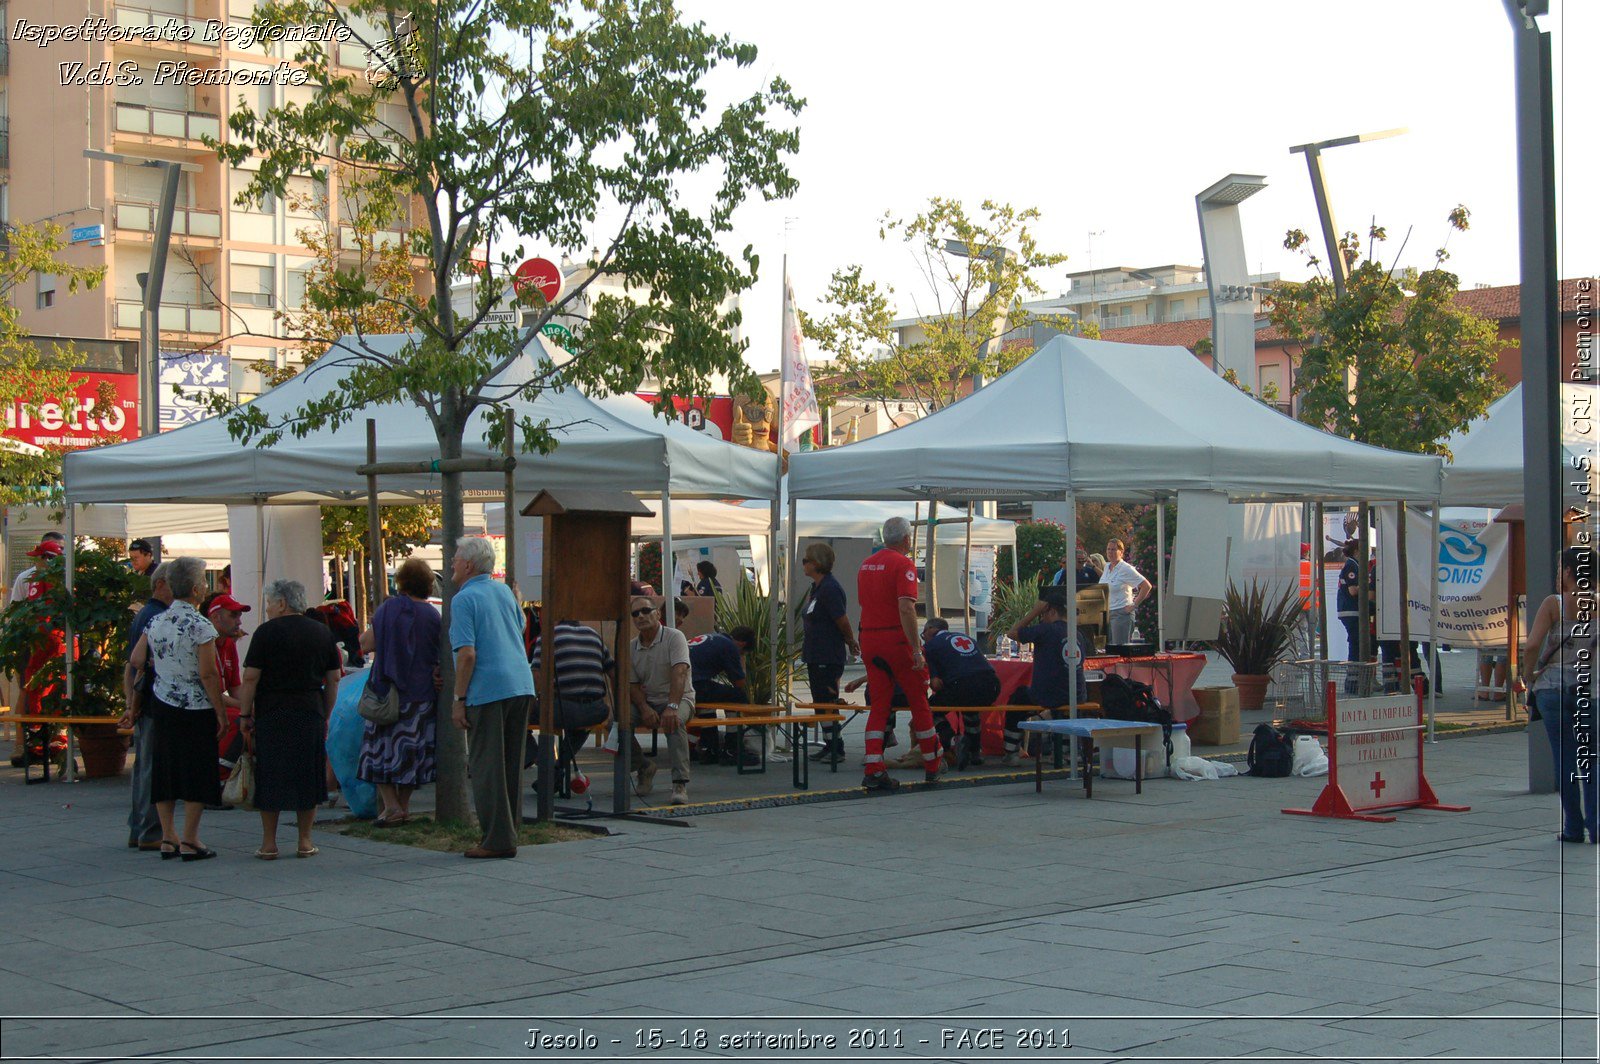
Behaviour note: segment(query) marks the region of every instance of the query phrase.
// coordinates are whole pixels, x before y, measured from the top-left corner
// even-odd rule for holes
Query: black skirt
[[[259,692],[256,699],[255,746],[257,792],[254,803],[258,809],[272,811],[295,811],[313,809],[328,799],[325,774],[325,726],[321,691],[307,692]]]
[[[151,774],[151,798],[152,802],[187,801],[215,805],[221,803],[221,783],[218,764],[217,721],[213,710],[191,711],[169,706],[157,699],[151,707],[154,727]]]

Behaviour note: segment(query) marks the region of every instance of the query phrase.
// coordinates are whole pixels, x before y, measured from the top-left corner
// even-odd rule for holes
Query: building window
[[[235,264],[230,267],[230,300],[233,305],[269,308],[273,306],[274,288],[274,271],[272,267]]]
[[[36,275],[37,287],[37,309],[46,309],[54,306],[57,283],[56,275],[49,273],[41,273]]]
[[[1183,320],[1183,316],[1185,301],[1181,298],[1174,298],[1169,301],[1169,321],[1179,321]]]
[[[232,184],[234,199],[231,205],[233,210],[255,212],[270,215],[275,214],[277,207],[276,197],[269,191],[258,200],[246,199],[242,203],[237,200],[238,196],[243,195],[254,177],[251,172],[234,169],[232,173]]]
[[[309,270],[290,269],[286,273],[286,281],[285,304],[288,309],[300,309],[304,308],[309,276]]]

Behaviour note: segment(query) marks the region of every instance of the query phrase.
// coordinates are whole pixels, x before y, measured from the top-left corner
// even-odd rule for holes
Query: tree
[[[924,212],[907,221],[885,214],[880,230],[881,240],[896,234],[911,246],[933,300],[926,309],[913,300],[922,336],[903,344],[890,324],[900,316],[893,304],[894,289],[866,279],[861,265],[849,265],[834,272],[825,297],[830,312],[820,318],[802,317],[804,335],[835,358],[837,375],[824,392],[857,394],[884,403],[913,399],[926,409],[945,407],[962,397],[966,382],[976,374],[997,377],[1031,353],[1031,348],[988,343],[1038,322],[1071,332],[1074,323],[1055,317],[1036,318],[1017,305],[1023,296],[1042,293],[1035,274],[1066,260],[1064,255],[1039,250],[1031,228],[1040,212],[984,200],[981,217],[971,217],[960,201],[934,197]],[[953,241],[966,250],[964,255],[950,249]]]
[[[341,559],[353,554],[357,558],[355,587],[343,588],[342,578],[336,576],[335,589],[351,600],[359,617],[364,617],[366,565],[369,531],[368,515],[365,507],[347,506],[326,506],[321,508],[321,524],[324,552]],[[430,543],[433,530],[439,527],[441,518],[440,507],[431,505],[382,506],[381,522],[386,563],[393,563],[416,547]]]
[[[1368,231],[1368,256],[1362,259],[1359,236],[1347,232],[1340,248],[1351,268],[1345,292],[1340,296],[1313,254],[1306,257],[1318,275],[1307,282],[1278,284],[1268,296],[1271,323],[1303,350],[1296,380],[1301,419],[1339,435],[1403,452],[1445,454],[1444,438],[1483,414],[1505,386],[1494,370],[1502,342],[1493,323],[1457,303],[1459,278],[1442,267],[1449,255],[1445,246],[1437,249],[1431,269],[1387,267],[1375,256],[1386,239],[1385,230],[1375,224]],[[1470,212],[1459,206],[1447,216],[1451,230],[1466,231]],[[1303,231],[1291,230],[1283,243],[1288,250],[1304,250],[1310,242]],[[1353,391],[1346,383],[1351,372],[1356,383]]]
[[[98,287],[105,275],[105,268],[73,265],[57,257],[67,246],[59,226],[48,223],[40,226],[8,227],[5,235],[9,246],[0,261],[0,408],[19,409],[34,417],[45,404],[57,404],[71,419],[78,411],[77,388],[85,379],[72,373],[77,357],[71,344],[53,344],[46,350],[26,338],[20,324],[14,293],[26,282],[41,274],[53,275],[68,295]],[[0,448],[0,505],[22,505],[59,502],[61,458],[68,448],[35,448],[12,440]],[[94,402],[99,409],[109,409],[118,401],[114,390],[103,384]]]
[[[461,458],[465,425],[476,411],[488,409],[491,448],[504,438],[510,403],[558,384],[633,391],[648,374],[661,380],[661,400],[700,393],[715,373],[746,379],[736,313],[718,310],[727,296],[753,284],[759,260],[748,246],[735,259],[721,247],[737,208],[749,197],[786,198],[797,186],[784,161],[798,146],[798,133],[783,123],[803,106],[780,78],[716,110],[709,98],[756,61],[756,48],[681,21],[669,0],[355,0],[351,4],[282,0],[259,7],[252,20],[260,28],[331,23],[349,40],[341,47],[307,41],[295,54],[311,96],[261,113],[244,104],[230,115],[228,141],[216,151],[233,166],[260,159],[245,196],[284,195],[289,178],[344,162],[408,198],[422,213],[412,251],[425,260],[430,293],[374,294],[369,284],[341,284],[317,296],[329,307],[353,309],[372,301],[396,304],[415,339],[396,355],[385,355],[358,335],[340,393],[315,400],[279,424],[249,406],[228,415],[234,435],[268,447],[284,434],[349,422],[370,405],[398,399],[417,404],[432,423],[442,460]],[[513,268],[525,256],[524,237],[554,250],[592,248],[590,276],[551,304],[534,294],[535,330],[559,315],[578,320],[578,355],[558,368],[548,365],[515,390],[485,387],[522,354],[513,330],[479,327],[506,291]],[[466,819],[465,756],[459,733],[440,728],[438,806],[442,819]],[[446,568],[462,531],[461,474],[440,474]],[[601,274],[624,279],[631,298],[600,295],[578,316],[587,288]],[[522,447],[548,453],[560,425],[520,424]],[[470,270],[480,278],[473,304],[458,314],[448,288]],[[358,46],[369,54],[366,77],[339,65],[339,56]],[[445,586],[446,621],[453,589]]]

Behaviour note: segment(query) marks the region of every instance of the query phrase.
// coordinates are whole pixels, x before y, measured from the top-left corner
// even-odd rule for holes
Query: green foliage
[[[1051,520],[1038,519],[1018,522],[1016,530],[1018,557],[1018,573],[1021,580],[1048,578],[1060,567],[1060,559],[1068,552],[1064,525]]]
[[[986,652],[993,653],[999,638],[1012,627],[1021,621],[1039,600],[1040,580],[1036,577],[1022,577],[1016,585],[1007,584],[996,584],[989,621]]]
[[[1372,256],[1387,235],[1380,226],[1369,229],[1369,258],[1360,258],[1360,237],[1347,232],[1340,247],[1351,267],[1345,294],[1339,297],[1330,279],[1321,275],[1302,283],[1281,283],[1272,289],[1268,302],[1272,324],[1303,350],[1296,380],[1301,419],[1336,434],[1391,449],[1414,453],[1447,454],[1443,439],[1483,414],[1505,386],[1494,370],[1502,343],[1494,324],[1456,303],[1460,279],[1443,268],[1447,249],[1438,248],[1433,268],[1394,270]],[[1303,250],[1310,240],[1297,229],[1286,236],[1285,248]],[[1452,230],[1466,229],[1468,212],[1459,206],[1448,217]],[[1346,382],[1350,372],[1357,382],[1352,396]],[[1317,267],[1317,257],[1308,255],[1307,262]]]
[[[912,249],[931,294],[931,306],[917,308],[922,338],[902,345],[890,323],[905,315],[893,306],[894,289],[864,278],[861,265],[836,269],[824,298],[831,311],[821,318],[802,317],[803,334],[837,361],[838,379],[820,394],[823,402],[842,392],[882,401],[912,399],[927,407],[944,407],[960,399],[966,381],[978,372],[993,379],[1031,354],[1031,347],[1005,349],[998,341],[986,356],[983,346],[1001,332],[1014,333],[1038,322],[1071,332],[1075,324],[1067,319],[1033,317],[1017,304],[1026,296],[1042,293],[1035,274],[1066,260],[1064,255],[1041,251],[1031,228],[1040,212],[984,200],[981,218],[970,216],[961,201],[934,197],[925,212],[907,220],[884,215],[879,238],[897,235]],[[945,248],[948,240],[960,241],[972,255],[958,255]]]
[[[1289,654],[1301,612],[1297,588],[1289,587],[1272,597],[1264,586],[1252,580],[1243,592],[1230,579],[1224,598],[1224,614],[1220,631],[1213,647],[1233,666],[1236,675],[1264,675]]]
[[[647,541],[640,547],[638,580],[663,594],[666,590],[662,578],[662,548],[659,540]]]
[[[48,588],[40,598],[12,603],[0,617],[0,669],[20,676],[39,642],[41,632],[70,624],[80,648],[74,666],[74,693],[69,701],[64,690],[64,661],[56,656],[42,666],[32,681],[38,687],[55,686],[42,699],[41,706],[46,715],[119,716],[125,708],[122,685],[123,672],[128,653],[127,630],[132,618],[130,607],[148,597],[149,579],[134,573],[118,555],[95,549],[80,549],[75,554],[75,592],[69,596],[65,588],[65,556],[44,559],[41,578]]]
[[[20,287],[42,273],[56,276],[59,294],[68,295],[98,287],[105,275],[104,267],[85,267],[62,261],[58,256],[67,246],[61,227],[49,223],[34,227],[5,227],[9,247],[0,261],[0,407],[18,405],[35,417],[41,405],[54,402],[71,416],[77,412],[76,386],[85,379],[71,372],[78,358],[71,344],[53,344],[46,350],[27,340],[19,322],[16,293]],[[0,447],[0,505],[60,504],[59,480],[63,448],[31,448],[19,443]],[[95,398],[96,408],[107,409],[117,401],[114,389],[106,383]]]
[[[754,630],[756,638],[745,659],[747,683],[752,703],[772,705],[772,665],[774,652],[778,658],[778,691],[787,690],[799,662],[803,635],[798,609],[790,614],[780,608],[776,638],[772,634],[771,599],[759,590],[753,582],[742,576],[731,592],[725,589],[717,594],[715,602],[715,621],[717,629],[725,632],[743,624]]]
[[[431,540],[432,530],[440,527],[440,507],[433,505],[385,506],[380,510],[387,560],[392,562],[410,553],[413,548],[427,544]],[[325,506],[320,509],[324,552],[339,555],[365,550],[369,530],[366,507],[348,506]]]

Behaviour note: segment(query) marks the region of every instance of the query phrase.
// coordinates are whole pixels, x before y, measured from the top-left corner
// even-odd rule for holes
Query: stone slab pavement
[[[1070,782],[961,788],[693,817],[687,827],[625,821],[610,837],[525,850],[515,861],[479,862],[321,831],[316,859],[250,860],[259,833],[252,813],[208,813],[203,836],[222,856],[191,865],[125,849],[125,780],[22,787],[18,771],[0,769],[0,1058],[98,1060],[1071,1060],[1594,1061],[1597,1051],[1596,847],[1558,844],[1555,798],[1528,795],[1521,734],[1452,737],[1428,748],[1429,776],[1445,801],[1471,805],[1470,813],[1403,811],[1391,825],[1288,817],[1279,808],[1311,804],[1322,780],[1151,781],[1137,798],[1129,782],[1105,781],[1090,801]]]

